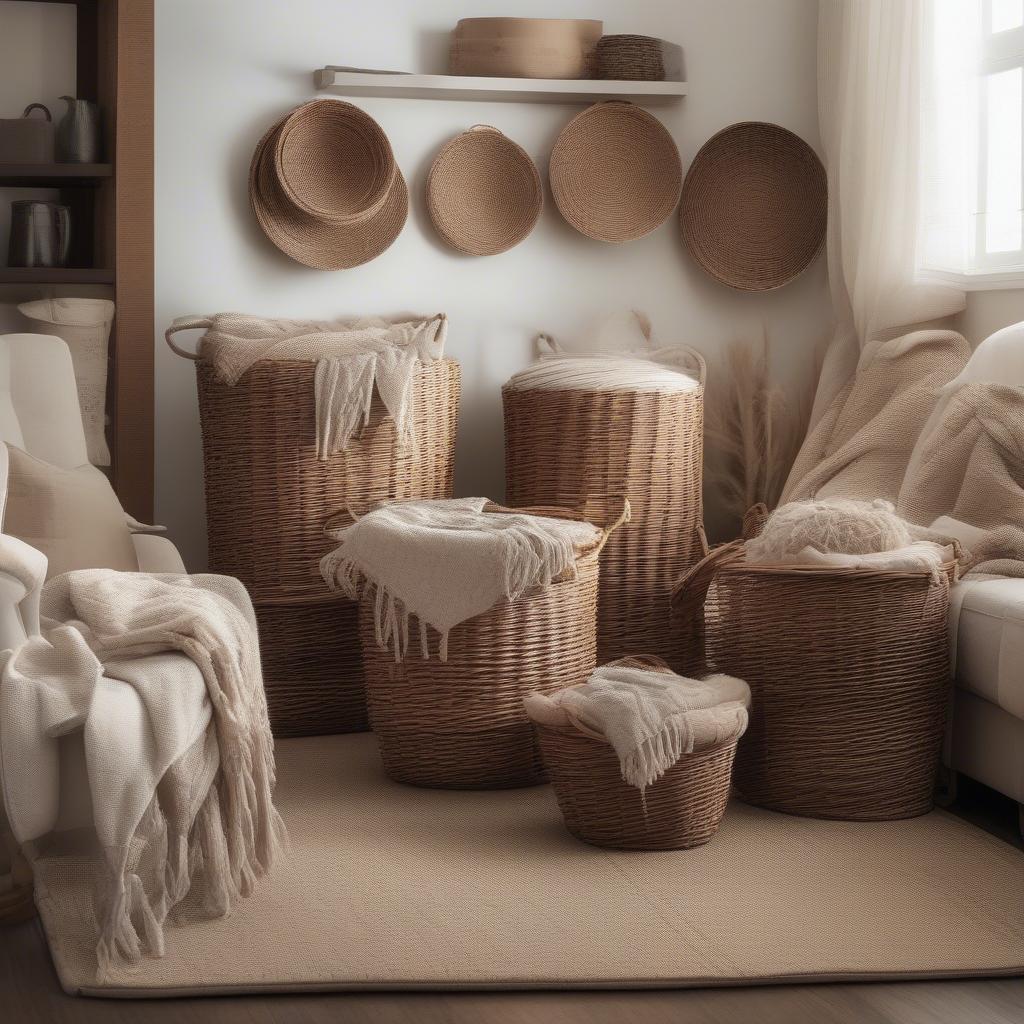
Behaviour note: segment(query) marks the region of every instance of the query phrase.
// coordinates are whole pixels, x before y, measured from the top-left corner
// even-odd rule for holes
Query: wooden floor
[[[1024,1023],[1024,978],[989,980],[887,984],[805,985],[675,991],[615,992],[383,994],[321,995],[139,1001],[82,999],[65,996],[60,989],[37,921],[0,931],[0,1020],[6,1024],[187,1024],[326,1024],[344,1020],[348,1024],[558,1024],[740,1024],[749,1020],[764,1024],[1014,1024]],[[1016,825],[1016,806],[979,786],[966,785],[954,810],[1010,842],[1023,846]]]

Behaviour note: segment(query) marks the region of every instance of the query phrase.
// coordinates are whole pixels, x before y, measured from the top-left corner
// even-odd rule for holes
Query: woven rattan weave
[[[479,125],[451,139],[442,149],[431,166],[426,187],[427,206],[432,221],[441,238],[452,248],[473,256],[495,255],[510,249],[528,236],[539,218],[543,202],[543,192],[539,175],[533,162],[524,150],[498,130],[486,125]]]
[[[669,77],[666,62],[666,51],[670,54],[680,66],[671,70],[681,72],[681,53],[677,54],[679,47],[654,37],[631,34],[604,35],[596,46],[596,77],[600,79],[661,81]]]
[[[489,789],[529,786],[546,781],[537,740],[522,704],[523,695],[535,691],[550,692],[584,682],[596,665],[596,622],[599,544],[578,557],[576,575],[538,588],[512,603],[503,599],[490,610],[455,627],[449,637],[447,662],[410,653],[401,664],[376,646],[372,601],[363,597],[360,614],[371,726],[378,737],[385,770],[395,781],[434,788]],[[540,514],[582,519],[559,509],[533,509]]]
[[[317,460],[313,362],[259,360],[232,387],[222,383],[204,360],[196,363],[203,448],[210,571],[236,576],[246,585],[256,605],[272,725],[277,735],[353,731],[367,727],[355,604],[331,597],[319,573],[319,560],[333,545],[322,533],[327,518],[346,508],[360,514],[379,501],[397,498],[447,498],[452,496],[454,453],[461,375],[456,361],[448,359],[420,366],[414,379],[412,409],[415,440],[400,445],[394,423],[375,396],[370,421],[345,449],[324,461]]]
[[[731,126],[712,137],[697,154],[689,170],[682,191],[680,222],[683,241],[699,265],[713,277],[738,290],[765,291],[783,286],[804,271],[823,247],[827,220],[827,183],[825,170],[813,149],[793,133],[775,124],[748,122]]]
[[[701,370],[701,386],[684,391],[519,389],[512,380],[503,389],[505,436],[506,497],[510,505],[553,505],[579,508],[591,494],[625,494],[630,498],[632,521],[611,537],[602,556],[597,658],[602,663],[640,651],[662,656],[675,670],[685,672],[692,666],[689,643],[671,621],[669,596],[680,575],[705,555],[702,530],[703,360],[694,353]]]
[[[952,563],[938,581],[925,573],[746,564],[739,543],[715,550],[682,581],[675,601],[684,622],[703,606],[708,667],[746,679],[752,691],[751,725],[739,745],[734,774],[736,788],[745,801],[779,811],[824,818],[878,820],[910,817],[930,811],[951,682],[946,621]]]
[[[546,768],[568,830],[579,839],[597,846],[638,850],[666,850],[691,848],[707,842],[717,831],[728,801],[732,766],[736,748],[736,741],[712,749],[685,755],[643,793],[623,781],[619,759],[606,739],[581,725],[567,728],[554,728],[534,723]],[[668,672],[666,664],[654,657],[624,659],[642,666]]]
[[[682,178],[680,156],[671,135],[657,118],[632,103],[613,101],[594,104],[573,118],[563,130],[554,147],[548,169],[554,201],[565,220],[584,235],[604,242],[619,243],[639,238],[657,228],[671,215],[679,200]]]

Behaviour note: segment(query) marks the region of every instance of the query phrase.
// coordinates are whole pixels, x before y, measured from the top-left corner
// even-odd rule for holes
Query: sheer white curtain
[[[964,292],[948,285],[927,280],[917,271],[922,168],[921,124],[922,90],[929,67],[923,45],[930,4],[962,0],[820,0],[818,41],[819,123],[829,183],[828,263],[836,326],[825,360],[812,415],[812,424],[819,420],[854,375],[863,357],[874,358],[879,348],[869,343],[893,339],[963,309]]]

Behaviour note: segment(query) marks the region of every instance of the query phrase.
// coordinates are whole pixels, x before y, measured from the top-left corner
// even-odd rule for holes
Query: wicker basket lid
[[[565,219],[580,232],[596,240],[617,243],[639,238],[654,230],[668,218],[679,200],[682,172],[678,150],[668,130],[650,113],[630,103],[613,101],[595,104],[574,117],[559,136],[551,156],[549,175],[555,203]]]
[[[361,109],[347,102],[329,99],[317,99],[299,106],[284,119],[275,137],[273,156],[275,175],[284,194],[294,206],[313,217],[337,223],[357,223],[380,211],[387,201],[397,170],[389,140],[378,123]]]
[[[427,204],[432,222],[442,239],[454,249],[475,256],[494,255],[510,249],[528,236],[538,220],[543,202],[540,178],[534,163],[523,149],[495,128],[480,124],[450,140],[442,149],[430,169],[426,189]]]
[[[289,201],[275,173],[274,156],[278,133],[286,118],[273,125],[258,143],[250,166],[249,183],[250,203],[264,233],[286,255],[308,267],[324,270],[350,269],[376,258],[390,246],[401,231],[408,214],[408,190],[403,176],[397,168],[383,205],[378,211],[358,222],[344,224],[334,223],[312,216]]]
[[[795,134],[777,125],[757,122],[743,122],[718,132],[700,149],[687,175],[683,190],[680,219],[683,240],[698,263],[716,279],[738,290],[763,291],[780,287],[797,277],[813,260],[824,244],[827,218],[827,182],[825,170],[812,148]]]

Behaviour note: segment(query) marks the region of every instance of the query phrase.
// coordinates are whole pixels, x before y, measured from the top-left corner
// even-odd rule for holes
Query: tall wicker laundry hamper
[[[678,385],[617,386],[611,377],[597,384],[532,387],[526,373],[515,376],[503,386],[505,441],[506,499],[511,506],[548,505],[582,508],[589,494],[625,494],[630,500],[632,521],[610,539],[602,556],[598,633],[598,662],[603,663],[641,652],[662,657],[676,672],[690,669],[689,644],[670,619],[670,593],[679,576],[705,554],[702,525],[702,485],[704,360],[690,349],[697,382],[677,373]],[[568,358],[544,362],[570,365],[578,361]]]
[[[946,619],[955,561],[939,574],[811,566],[748,564],[740,541],[714,550],[681,581],[675,600],[681,620],[703,613],[708,668],[746,679],[752,694],[749,729],[737,748],[733,780],[739,795],[748,803],[798,815],[851,820],[888,820],[915,816],[931,811],[951,681]]]
[[[609,537],[628,516],[628,503],[620,503],[624,510],[602,529],[600,540],[577,556],[575,575],[566,574],[547,587],[538,587],[512,602],[503,599],[486,612],[461,623],[450,632],[446,662],[412,651],[398,664],[391,653],[376,646],[372,595],[364,591],[360,612],[370,717],[387,773],[398,782],[433,788],[496,789],[535,785],[546,781],[538,740],[521,701],[528,692],[550,692],[585,682],[597,664],[596,624],[599,556]],[[521,511],[558,518],[591,519],[564,509],[534,508]],[[494,513],[512,510],[489,506]]]
[[[224,384],[206,361],[198,358],[196,365],[203,447],[210,571],[238,577],[250,591],[257,615],[269,713],[275,736],[358,731],[368,728],[356,604],[331,593],[319,574],[319,559],[333,547],[322,531],[327,519],[340,510],[364,511],[378,501],[399,498],[449,498],[452,494],[454,451],[461,377],[458,363],[447,358],[418,366],[413,387],[414,441],[401,444],[392,420],[375,394],[369,422],[342,451],[322,460],[317,459],[313,361],[260,360],[233,385]]]

